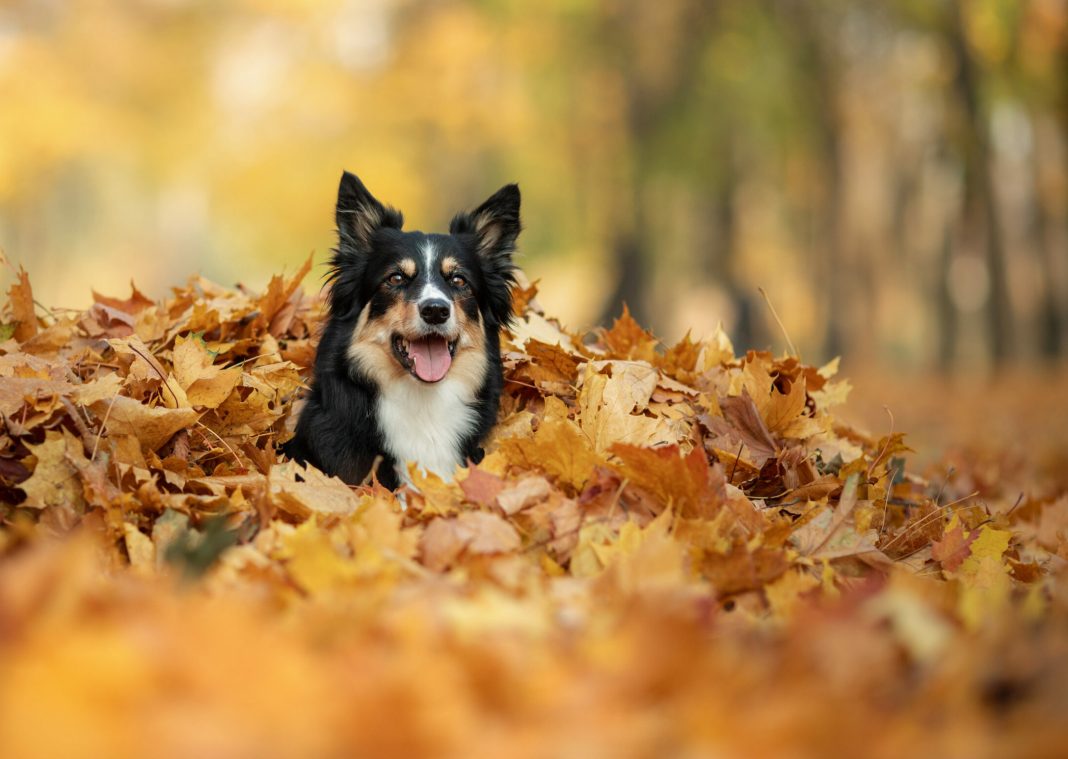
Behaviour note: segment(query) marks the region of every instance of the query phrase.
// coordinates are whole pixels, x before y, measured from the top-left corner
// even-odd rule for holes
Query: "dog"
[[[391,489],[410,483],[409,463],[450,481],[458,465],[482,460],[481,444],[496,421],[503,381],[499,334],[513,319],[511,291],[516,282],[515,244],[520,231],[520,192],[516,183],[504,186],[473,211],[456,214],[446,235],[403,230],[402,213],[377,201],[355,175],[345,171],[341,178],[335,212],[339,241],[330,262],[328,312],[315,359],[313,378],[292,439],[283,447],[286,455],[356,485],[367,481],[373,467],[379,483]]]

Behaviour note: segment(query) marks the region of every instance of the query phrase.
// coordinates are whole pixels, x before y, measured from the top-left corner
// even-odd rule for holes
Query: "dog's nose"
[[[422,318],[427,324],[434,325],[439,325],[444,323],[449,319],[450,313],[450,305],[447,301],[439,299],[431,299],[420,304],[420,313]]]

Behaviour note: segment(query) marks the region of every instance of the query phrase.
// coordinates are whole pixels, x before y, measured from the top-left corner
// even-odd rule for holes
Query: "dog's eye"
[[[405,277],[401,274],[397,273],[392,273],[387,279],[388,283],[393,286],[398,286],[402,285],[405,281]]]
[[[467,286],[467,280],[462,276],[457,274],[452,276],[450,280],[452,286],[459,289]]]

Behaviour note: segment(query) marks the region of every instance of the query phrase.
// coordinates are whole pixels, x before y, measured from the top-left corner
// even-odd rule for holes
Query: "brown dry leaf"
[[[28,402],[32,404],[39,398],[69,393],[72,389],[68,382],[62,381],[37,378],[5,377],[0,380],[0,412],[6,416],[13,416]]]
[[[127,397],[119,395],[110,400],[99,400],[91,405],[92,412],[100,419],[108,418],[106,425],[109,435],[131,435],[137,438],[145,449],[151,451],[157,450],[177,432],[194,424],[199,417],[199,413],[190,408],[154,408]]]
[[[529,357],[529,364],[523,367],[522,374],[537,384],[554,383],[561,383],[565,386],[574,384],[577,377],[578,360],[569,352],[557,345],[545,343],[535,339],[529,339],[524,346],[524,350]]]
[[[130,297],[124,300],[102,295],[93,290],[91,292],[94,302],[124,313],[136,316],[146,309],[154,306],[154,302],[140,291],[132,281],[130,283],[131,293]]]
[[[723,398],[719,401],[723,417],[717,417],[706,415],[701,415],[701,421],[714,434],[724,439],[725,444],[718,443],[717,447],[725,450],[736,449],[740,445],[744,444],[754,465],[759,468],[778,453],[778,447],[772,438],[748,390],[744,388],[739,396]]]
[[[696,367],[701,372],[705,374],[718,370],[724,365],[731,363],[735,360],[735,351],[732,343],[720,322],[713,335],[702,343]]]
[[[552,492],[550,484],[544,477],[533,475],[519,480],[503,488],[496,496],[496,501],[504,512],[511,517],[524,509],[548,498]]]
[[[695,378],[695,371],[704,346],[700,343],[692,342],[689,331],[679,342],[664,352],[662,356],[657,357],[656,365],[671,376],[687,382],[693,382]]]
[[[313,514],[344,515],[352,513],[358,507],[358,499],[349,487],[337,477],[329,477],[313,467],[303,467],[292,460],[271,468],[268,478],[268,486],[271,500],[279,509],[299,518],[306,518]]]
[[[635,360],[640,360],[652,364],[656,358],[656,347],[658,342],[654,336],[640,327],[631,315],[625,303],[620,317],[615,320],[611,328],[600,332],[601,341],[612,358]]]
[[[613,376],[609,377],[596,372],[593,365],[587,366],[578,400],[581,426],[592,443],[595,452],[603,454],[613,445],[619,443],[648,446],[677,443],[689,432],[685,423],[674,423],[669,420],[631,413],[635,410],[644,411],[657,384],[657,371],[646,364],[631,362],[612,362]]]
[[[544,471],[575,491],[580,490],[591,475],[594,467],[602,460],[590,449],[590,441],[574,423],[567,419],[566,409],[560,401],[550,397],[546,402],[546,417],[532,438],[515,437],[500,441],[499,449],[514,467]]]
[[[765,422],[769,431],[787,436],[791,436],[788,431],[799,422],[799,417],[805,412],[806,395],[804,379],[800,379],[791,384],[788,392],[784,394],[773,388],[765,410]]]
[[[25,505],[37,509],[52,507],[67,507],[80,511],[85,505],[79,472],[87,463],[81,441],[65,431],[47,431],[43,444],[28,446],[36,461],[31,477],[18,485],[26,494]]]
[[[939,562],[945,570],[952,572],[957,570],[971,552],[971,545],[979,535],[978,531],[968,533],[960,522],[959,515],[954,514],[946,528],[942,539],[932,543],[931,555],[934,560]]]
[[[132,567],[139,572],[150,572],[156,569],[157,563],[156,548],[151,539],[142,533],[133,524],[123,523],[123,530],[125,548]]]
[[[655,498],[663,509],[673,508],[681,516],[707,518],[713,516],[726,500],[724,476],[720,467],[710,467],[704,453],[696,447],[683,457],[676,446],[652,449],[626,445],[614,445],[610,452],[621,462],[616,468],[620,475]]]
[[[240,367],[224,369],[213,364],[214,358],[200,339],[179,337],[176,341],[173,353],[174,376],[180,386],[185,392],[188,403],[192,406],[207,408],[215,408],[223,403],[238,384],[242,381],[243,373]]]
[[[782,551],[760,547],[751,551],[743,546],[736,546],[726,554],[712,553],[706,554],[701,565],[702,574],[709,580],[718,595],[724,596],[762,588],[785,573],[791,564]]]
[[[32,290],[27,272],[20,266],[15,284],[13,283],[7,294],[11,313],[15,324],[14,337],[16,341],[23,343],[38,335],[38,324]]]
[[[122,378],[116,373],[110,373],[98,377],[75,388],[73,392],[74,399],[79,403],[85,406],[91,406],[101,401],[109,401],[119,393],[122,388]]]
[[[502,478],[488,471],[482,465],[470,467],[465,478],[459,483],[466,499],[470,502],[482,507],[487,508],[495,504],[497,496],[505,486]]]
[[[525,287],[517,284],[512,290],[512,300],[514,313],[522,317],[531,305],[538,292],[538,281],[536,280]]]
[[[511,525],[496,515],[480,512],[465,512],[456,517],[437,517],[427,526],[420,541],[420,547],[423,563],[431,570],[440,572],[454,565],[463,554],[480,555],[509,553],[518,549],[520,545],[519,535]]]

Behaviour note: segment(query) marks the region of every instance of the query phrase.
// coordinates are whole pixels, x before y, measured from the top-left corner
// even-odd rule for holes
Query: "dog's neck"
[[[377,402],[378,425],[384,440],[384,446],[397,463],[397,475],[400,482],[411,484],[406,462],[412,462],[422,470],[436,474],[446,481],[451,481],[457,466],[463,464],[462,441],[474,432],[478,422],[477,414],[473,406],[475,390],[468,384],[450,376],[437,383],[427,384],[410,377],[380,387]]]

